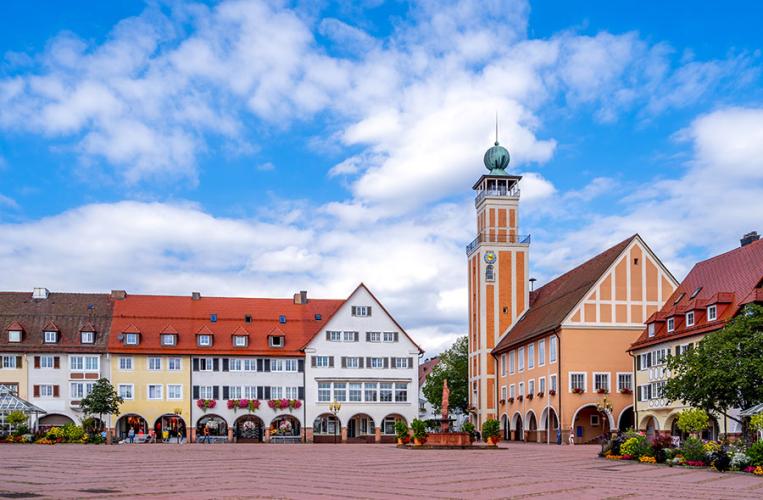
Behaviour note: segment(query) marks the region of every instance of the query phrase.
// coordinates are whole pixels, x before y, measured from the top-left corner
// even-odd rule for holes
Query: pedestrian
[[[177,444],[181,444],[182,438],[183,438],[183,434],[181,429],[178,429],[177,433],[176,434],[177,440]]]
[[[169,432],[168,430],[164,430],[162,434],[163,443],[164,442],[168,442],[169,440]]]
[[[562,438],[561,431],[560,427],[557,427],[556,434],[557,444],[560,445],[562,444]]]
[[[131,445],[132,444],[134,443],[135,434],[135,430],[131,426],[128,432],[128,439]]]
[[[575,439],[574,431],[574,427],[572,426],[571,425],[569,432],[569,437],[568,439],[569,445],[574,445],[575,443],[574,439]]]
[[[205,425],[205,426],[203,430],[203,437],[207,445],[208,444],[210,443],[210,440],[209,427]]]

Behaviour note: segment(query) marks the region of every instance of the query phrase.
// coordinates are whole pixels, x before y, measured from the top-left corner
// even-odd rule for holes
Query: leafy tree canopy
[[[94,385],[92,392],[87,396],[81,400],[80,405],[82,409],[86,414],[93,415],[98,415],[101,420],[103,420],[103,415],[119,415],[119,407],[123,400],[108,379],[102,377]]]
[[[705,411],[699,408],[687,408],[679,413],[677,425],[682,431],[693,434],[698,433],[708,428],[709,424],[709,416]]]
[[[719,413],[739,422],[739,420],[728,414],[729,408],[748,408],[763,401],[763,307],[751,303],[722,329],[705,336],[696,347],[681,355],[669,356],[667,366],[672,375],[665,387],[665,397],[672,401],[681,401],[690,406]]]
[[[441,354],[440,361],[428,376],[423,387],[423,394],[438,412],[441,411],[443,382],[446,378],[450,392],[449,397],[449,411],[459,410],[465,414],[468,404],[468,338],[464,336],[457,339],[453,345]]]

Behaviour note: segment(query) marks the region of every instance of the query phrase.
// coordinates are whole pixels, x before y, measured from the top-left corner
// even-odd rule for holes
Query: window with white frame
[[[534,379],[530,379],[527,384],[527,395],[533,395],[535,391],[535,381]]]
[[[524,347],[522,347],[518,349],[518,371],[520,372],[524,370],[525,362],[525,351]]]
[[[163,399],[163,385],[159,384],[148,384],[148,400],[159,400]]]
[[[8,331],[8,342],[15,343],[21,342],[22,338],[22,331],[18,330],[12,330]]]
[[[555,336],[551,336],[549,340],[549,362],[554,364],[557,360],[557,337]]]
[[[284,397],[288,399],[298,399],[298,387],[294,386],[287,386],[285,387],[284,388]]]
[[[362,383],[349,383],[349,402],[358,402],[362,401]]]
[[[256,359],[255,359],[248,358],[243,360],[243,371],[252,372],[256,372],[257,370],[256,363]]]
[[[581,372],[571,372],[569,376],[570,378],[570,392],[579,391],[585,391],[586,381],[586,374]]]
[[[509,387],[509,396],[510,398],[514,398],[515,396],[515,387],[517,387],[513,384],[512,383]]]
[[[503,353],[501,356],[500,360],[501,368],[501,375],[504,376],[506,375],[506,353]]]
[[[244,386],[243,389],[244,398],[249,399],[257,399],[257,386]]]
[[[325,382],[318,382],[318,402],[327,402],[331,401],[331,383]]]
[[[243,360],[239,358],[232,358],[230,359],[229,360],[229,371],[233,372],[237,372],[242,371],[242,366]]]
[[[345,367],[348,368],[359,368],[360,366],[360,357],[346,357],[345,360]]]
[[[341,402],[346,402],[346,383],[342,382],[334,382],[333,389],[334,401]]]
[[[279,386],[273,386],[270,388],[271,398],[274,399],[281,399],[284,397],[283,394],[283,388]]]
[[[181,358],[177,357],[170,357],[172,358],[168,358],[168,370],[171,371],[179,371],[182,369],[181,364]]]
[[[380,402],[393,402],[393,383],[380,383]]]
[[[551,375],[550,378],[550,390],[557,391],[557,376],[555,375]]]
[[[119,384],[118,388],[118,392],[120,396],[125,400],[131,400],[134,398],[133,389],[133,384]]]
[[[653,337],[655,334],[655,324],[653,323],[649,323],[647,328],[648,330],[648,335],[649,337]]]
[[[137,333],[125,333],[124,336],[124,343],[127,345],[138,345],[139,341],[139,334]]]
[[[2,363],[1,368],[10,369],[14,369],[17,367],[16,360],[16,356],[14,355],[5,355],[7,356],[2,356]]]
[[[524,394],[525,385],[524,382],[520,382],[518,385],[518,396],[523,396]]]
[[[233,337],[235,347],[246,347],[248,343],[248,337],[244,335],[238,335]]]
[[[80,331],[81,338],[81,340],[80,338],[82,344],[93,344],[94,342],[95,337],[95,333],[91,331],[82,331],[81,333]]]
[[[343,341],[346,342],[358,342],[359,338],[359,332],[355,331],[344,331],[343,334]]]
[[[285,342],[285,338],[284,336],[276,335],[271,335],[273,336],[269,336],[269,343],[270,347],[283,347]]]
[[[399,369],[404,369],[411,368],[411,366],[409,366],[409,358],[405,357],[396,357],[394,358],[393,359],[393,364],[394,368]]]
[[[174,334],[162,334],[160,339],[163,346],[172,346],[176,345],[176,335]]]
[[[632,373],[618,373],[618,391],[622,392],[624,390],[628,391],[632,391]]]
[[[100,368],[100,356],[84,356],[84,370],[88,372],[98,372]]]
[[[228,389],[228,398],[231,399],[241,399],[243,391],[241,386],[229,386]]]
[[[538,343],[538,366],[544,366],[545,364],[545,340],[540,340]]]
[[[546,381],[545,377],[540,377],[538,380],[538,389],[539,393],[545,393],[546,389],[545,384],[546,386]]]
[[[514,352],[513,350],[509,352],[509,374],[514,374],[515,372],[515,350]]]
[[[594,390],[598,392],[599,391],[603,391],[607,393],[610,391],[609,378],[609,373],[594,373]]]
[[[383,342],[391,343],[392,342],[396,342],[398,337],[397,332],[383,332]]]
[[[504,401],[507,399],[508,395],[508,390],[507,386],[502,386],[501,389],[501,400]]]
[[[42,355],[44,356],[40,356],[40,368],[54,368],[55,366],[55,361],[54,356],[46,355]]]
[[[342,339],[342,332],[340,331],[327,331],[326,333],[327,341],[334,342],[340,342]]]
[[[71,371],[84,371],[84,360],[83,356],[69,356],[69,367]]]
[[[373,383],[365,382],[364,384],[365,396],[365,402],[374,402],[378,400],[377,383]]]
[[[675,328],[675,322],[673,317],[671,317],[667,319],[667,331],[669,332],[673,332]]]
[[[324,367],[329,367],[329,356],[314,356],[313,358],[315,361],[315,366],[319,368]]]
[[[408,384],[404,382],[395,382],[395,402],[407,402],[407,390]]]
[[[44,385],[39,385],[39,391],[40,397],[54,397],[55,391],[54,385],[48,384],[42,384]]]
[[[366,317],[371,316],[371,306],[351,306],[351,312],[352,316],[362,317]]]
[[[214,367],[214,363],[213,358],[198,358],[199,366],[199,371],[213,371]]]
[[[717,306],[715,305],[711,305],[707,307],[707,320],[709,321],[713,321],[717,319]]]
[[[685,318],[686,326],[689,327],[693,326],[695,322],[695,313],[692,311],[685,313]]]
[[[535,362],[535,347],[534,343],[530,343],[528,347],[528,370],[534,368]]]
[[[70,399],[80,400],[87,396],[88,392],[85,383],[81,382],[71,382],[70,385]],[[92,387],[89,388],[92,390]]]
[[[45,331],[44,334],[44,343],[57,343],[58,339],[58,332],[54,331]]]
[[[213,399],[214,397],[214,386],[199,386],[199,395],[200,399]]]
[[[212,345],[212,336],[210,335],[205,334],[203,335],[198,335],[197,339],[198,345],[203,347],[207,347]]]
[[[121,356],[119,359],[119,369],[124,371],[128,371],[133,369],[133,358],[129,356]]]
[[[384,368],[384,358],[380,357],[372,357],[368,358],[369,362],[367,368],[372,368],[377,369]]]
[[[381,332],[366,332],[367,337],[367,341],[372,342],[381,342]]]
[[[162,361],[160,357],[149,357],[148,360],[148,370],[153,371],[157,371],[161,370],[161,361]]]

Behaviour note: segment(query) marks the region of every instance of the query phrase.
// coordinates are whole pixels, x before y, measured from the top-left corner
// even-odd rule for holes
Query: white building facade
[[[422,351],[366,287],[361,284],[305,347],[305,437],[308,442],[393,442],[395,421],[402,420],[409,425],[418,415],[418,364]]]

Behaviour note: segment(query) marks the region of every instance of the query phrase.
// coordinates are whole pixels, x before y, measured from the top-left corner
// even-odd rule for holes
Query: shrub
[[[395,431],[397,439],[404,439],[409,436],[409,429],[406,423],[399,419],[395,424]]]
[[[687,462],[704,462],[705,458],[705,453],[704,446],[701,440],[693,437],[689,437],[684,442],[681,449],[683,456]]]
[[[709,416],[704,410],[697,408],[687,408],[679,413],[677,425],[682,431],[692,434],[698,433],[706,429],[709,424]]]
[[[724,472],[729,470],[731,466],[731,457],[724,448],[719,450],[712,452],[708,455],[708,460],[711,466],[720,472]]]
[[[706,453],[707,454],[711,454],[717,452],[721,450],[721,444],[717,442],[713,441],[709,441],[704,444],[704,449]]]
[[[475,427],[473,423],[468,421],[461,426],[461,431],[473,435],[475,431]]]
[[[422,440],[427,437],[426,424],[425,422],[419,419],[414,419],[411,423],[411,428],[413,431],[413,437],[416,439]]]
[[[754,466],[763,466],[763,441],[757,441],[747,449],[746,454],[750,461],[749,463]]]
[[[30,433],[30,431],[29,427],[25,424],[21,424],[17,426],[16,427],[12,433],[12,435],[17,436],[22,436]]]
[[[651,447],[644,436],[639,435],[637,436],[628,438],[620,447],[620,452],[624,455],[632,456],[634,459],[638,459],[643,456],[653,456],[653,451]]]
[[[741,470],[750,464],[750,458],[743,452],[735,452],[731,458],[731,468],[734,470]]]
[[[45,439],[55,442],[59,442],[63,441],[64,437],[64,432],[62,428],[58,427],[52,427],[46,432]]]
[[[482,430],[482,437],[485,442],[487,442],[488,438],[492,438],[496,441],[500,436],[500,424],[498,420],[494,419],[488,419],[483,423]]]
[[[753,415],[750,420],[750,429],[754,431],[759,431],[763,430],[763,413],[758,413],[760,414]]]
[[[664,463],[668,457],[667,450],[669,450],[673,445],[672,437],[668,435],[658,435],[652,440],[651,444],[654,451],[654,456],[657,463]]]
[[[6,423],[15,428],[21,425],[26,423],[28,418],[26,414],[18,410],[16,410],[9,413],[6,417]]]
[[[66,423],[62,428],[63,437],[65,441],[70,443],[81,442],[85,434],[84,428],[80,427],[73,423]]]

